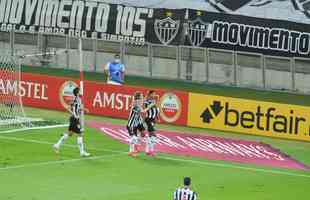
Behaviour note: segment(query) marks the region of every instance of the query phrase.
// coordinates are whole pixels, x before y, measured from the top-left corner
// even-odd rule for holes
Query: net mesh
[[[18,62],[18,59],[12,56],[6,55],[1,55],[0,58],[0,130],[4,130],[16,128],[26,127],[30,127],[31,125],[30,119],[26,117],[24,112],[22,103],[20,87],[19,88],[20,82],[20,66]]]

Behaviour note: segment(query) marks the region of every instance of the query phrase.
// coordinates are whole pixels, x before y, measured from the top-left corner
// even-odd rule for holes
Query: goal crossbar
[[[56,55],[64,53],[68,53],[70,51],[68,50],[64,49],[66,50],[61,50],[48,52],[42,53],[28,54],[18,55],[18,57],[22,59],[30,57],[44,56],[51,55]]]

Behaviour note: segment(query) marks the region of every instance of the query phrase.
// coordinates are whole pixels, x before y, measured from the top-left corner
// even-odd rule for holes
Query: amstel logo
[[[63,107],[66,108],[68,107],[70,103],[74,100],[73,89],[79,86],[78,85],[78,84],[72,81],[65,81],[67,82],[63,83],[61,87],[60,86],[59,95],[60,101]]]
[[[179,119],[181,113],[182,107],[182,106],[181,102],[178,96],[173,93],[169,92],[170,93],[165,93],[160,99],[160,115],[163,120],[169,123],[175,122],[175,121]]]

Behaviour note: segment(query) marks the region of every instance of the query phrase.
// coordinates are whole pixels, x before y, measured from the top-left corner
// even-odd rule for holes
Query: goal
[[[17,58],[13,56],[7,55],[0,55],[0,131],[31,126],[31,122],[29,118],[26,117],[23,107],[22,100],[20,94],[20,87],[19,89],[21,75],[19,62]]]
[[[64,121],[59,121],[56,119],[48,119],[38,118],[39,114],[37,113],[41,111],[39,111],[33,108],[23,106],[23,99],[21,95],[23,94],[23,89],[20,87],[21,83],[21,62],[28,58],[44,58],[48,56],[52,58],[63,53],[69,50],[55,50],[53,51],[40,53],[28,54],[13,56],[0,54],[0,133],[7,133],[32,129],[41,129],[68,126],[62,122]],[[83,95],[83,66],[82,39],[79,39],[79,46],[78,51],[80,67],[80,81],[81,95]],[[82,122],[82,129],[84,126],[84,114],[83,111],[81,116]],[[83,102],[83,96],[82,99]]]

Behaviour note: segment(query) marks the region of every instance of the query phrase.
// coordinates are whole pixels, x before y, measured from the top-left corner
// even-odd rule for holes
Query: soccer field
[[[170,200],[176,187],[181,185],[184,176],[192,177],[194,190],[197,191],[199,199],[222,200],[243,200],[254,199],[275,200],[308,199],[308,187],[310,183],[310,173],[305,171],[283,169],[202,159],[161,154],[157,158],[147,157],[142,154],[137,158],[127,157],[127,146],[100,133],[94,129],[87,127],[85,135],[86,148],[93,156],[89,158],[80,158],[76,144],[76,137],[69,139],[59,155],[55,154],[52,149],[52,145],[67,128],[64,127],[40,130],[31,130],[13,133],[0,134],[0,200],[23,200],[111,200]],[[308,165],[310,164],[310,143],[282,140],[262,137],[243,135],[208,130],[161,125],[157,128],[169,130],[180,130],[198,133],[206,132],[211,135],[223,137],[261,141],[271,145],[290,155],[294,158]],[[31,108],[27,108],[25,112],[32,116],[67,123],[68,114],[60,112],[50,111]],[[99,117],[87,116],[87,120],[94,120],[124,125],[126,121]]]

